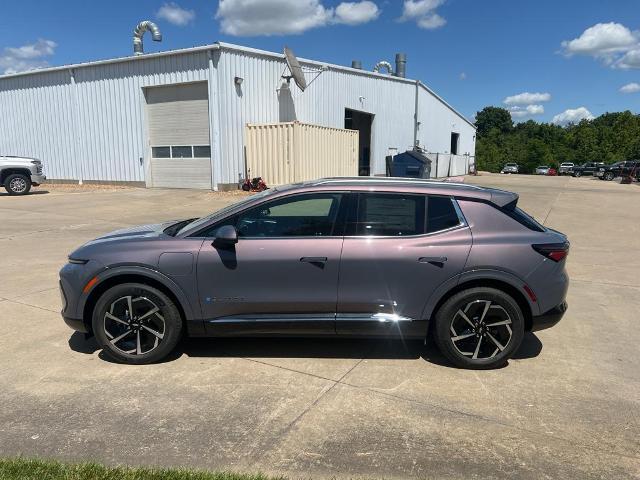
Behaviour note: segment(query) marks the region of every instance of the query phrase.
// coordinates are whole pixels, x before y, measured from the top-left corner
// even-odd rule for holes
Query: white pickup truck
[[[0,155],[0,182],[10,195],[24,195],[28,193],[32,186],[38,186],[46,180],[41,161],[33,158],[4,155]]]

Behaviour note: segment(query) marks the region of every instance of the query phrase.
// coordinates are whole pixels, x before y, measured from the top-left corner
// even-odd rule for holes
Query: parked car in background
[[[550,167],[548,166],[538,166],[535,171],[536,175],[548,175]]]
[[[142,364],[163,360],[176,346],[181,336],[308,336],[425,339],[430,330],[444,355],[456,366],[479,369],[501,366],[519,349],[524,333],[554,326],[565,313],[568,282],[565,266],[569,245],[566,235],[543,226],[517,207],[518,194],[470,185],[422,180],[333,178],[268,189],[205,217],[137,227],[109,233],[76,249],[60,272],[63,320],[73,329],[94,335],[105,354],[123,363]]]
[[[43,169],[41,161],[37,159],[27,157],[9,156],[4,156],[0,155],[0,182],[10,195],[25,195],[30,191],[31,187],[40,185],[46,178],[43,173]]]
[[[564,175],[569,174],[571,173],[574,166],[574,163],[570,162],[564,162],[560,164],[558,171],[558,175]]]
[[[596,176],[602,180],[610,181],[617,177],[629,176],[633,176],[640,179],[640,161],[636,160],[632,161],[627,161],[617,162],[613,164],[602,167],[600,167],[596,173]]]
[[[554,168],[553,167],[549,167],[549,168],[546,175],[549,176],[556,176],[558,175],[558,171]]]
[[[519,168],[518,164],[514,163],[507,163],[503,168],[500,173],[505,174],[515,174],[519,173]]]
[[[574,177],[589,176],[593,175],[597,172],[599,168],[605,166],[604,162],[587,162],[580,165],[576,165],[572,168],[571,173]]]

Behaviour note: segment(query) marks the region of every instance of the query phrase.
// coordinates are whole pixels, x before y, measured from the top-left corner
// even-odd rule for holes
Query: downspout
[[[413,145],[418,147],[418,132],[420,123],[419,120],[419,80],[417,80],[415,84],[416,87],[415,92],[415,96],[414,119],[414,130]]]

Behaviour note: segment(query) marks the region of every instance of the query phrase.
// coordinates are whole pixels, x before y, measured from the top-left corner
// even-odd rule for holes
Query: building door
[[[452,132],[451,135],[451,141],[450,152],[453,156],[458,154],[459,144],[459,133]]]
[[[373,115],[368,113],[358,111],[349,109],[345,109],[345,129],[355,130],[359,130],[359,159],[358,174],[361,176],[368,176],[372,174],[371,163],[371,138]]]
[[[149,185],[154,187],[211,189],[211,162],[207,82],[146,88],[145,92],[149,141],[151,155],[149,167]]]

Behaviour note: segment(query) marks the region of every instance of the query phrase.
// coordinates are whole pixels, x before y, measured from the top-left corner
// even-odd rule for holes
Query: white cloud
[[[625,85],[618,90],[622,93],[623,93],[627,94],[640,92],[640,84],[635,82],[633,82]]]
[[[543,102],[547,102],[551,100],[551,95],[548,93],[537,93],[523,92],[523,93],[506,97],[503,101],[506,105],[523,105]]]
[[[580,107],[575,109],[568,109],[561,113],[554,116],[552,120],[553,124],[561,125],[565,125],[573,123],[578,123],[582,120],[591,120],[595,118],[592,114],[586,107]]]
[[[57,45],[54,41],[43,39],[38,39],[35,43],[25,45],[18,47],[6,47],[0,56],[0,68],[6,74],[15,73],[49,66],[49,64],[44,58],[54,54]]]
[[[459,75],[460,80],[466,80],[467,76],[466,72],[461,72]]]
[[[177,26],[185,26],[195,19],[195,12],[192,10],[183,9],[174,2],[166,3],[158,10],[156,17],[163,19]]]
[[[512,118],[520,118],[533,116],[540,115],[544,113],[544,105],[539,105],[532,104],[525,107],[517,106],[512,106],[509,110],[511,114]]]
[[[281,35],[300,34],[311,29],[325,26],[334,23],[353,25],[365,23],[376,19],[380,13],[376,4],[369,0],[354,2],[342,2],[335,9],[324,6],[321,0],[220,0],[216,18],[220,20],[222,33],[238,36]]]
[[[638,48],[629,51],[616,62],[615,65],[616,67],[624,69],[636,68],[640,68],[640,44]]]
[[[377,19],[380,13],[378,6],[374,2],[367,0],[357,2],[343,2],[336,7],[335,14],[335,22],[350,25],[356,25],[366,23]]]
[[[420,28],[427,29],[436,29],[446,25],[446,19],[436,13],[436,9],[444,3],[444,0],[404,0],[403,10],[403,14],[399,21],[415,21]]]
[[[634,31],[619,23],[611,22],[609,23],[600,23],[588,28],[577,38],[562,42],[562,50],[567,56],[578,55],[590,56],[600,60],[613,68],[640,68],[640,32]]]

